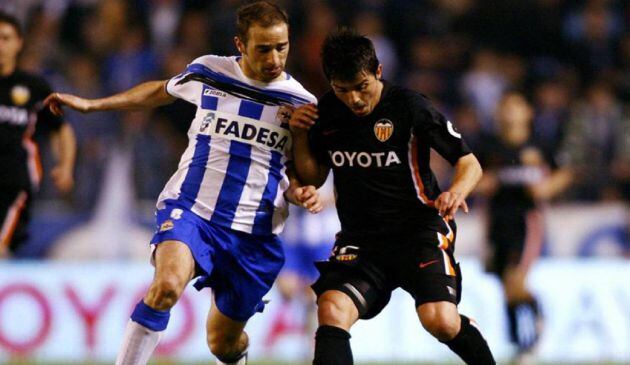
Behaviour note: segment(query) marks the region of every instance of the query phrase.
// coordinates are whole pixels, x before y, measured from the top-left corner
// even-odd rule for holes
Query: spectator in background
[[[188,10],[184,15],[178,27],[177,46],[171,49],[169,53],[165,56],[170,58],[174,50],[184,51],[189,54],[199,54],[210,47],[223,49],[221,42],[222,38],[216,36],[215,29],[219,24],[213,28],[206,13],[201,11]],[[230,43],[230,48],[226,48],[225,53],[229,54],[234,46]],[[228,27],[231,29],[234,27]],[[228,12],[227,14],[232,14]]]
[[[591,201],[601,199],[619,198],[619,192],[614,182],[611,169],[613,161],[625,159],[619,158],[620,154],[627,154],[622,149],[626,144],[630,120],[628,112],[615,97],[610,85],[603,81],[596,81],[589,86],[583,99],[576,106],[569,120],[561,153],[561,159],[575,170],[577,180],[572,192],[573,198]]]
[[[409,44],[410,60],[408,75],[404,80],[405,86],[422,93],[435,100],[444,101],[448,96],[450,90],[449,85],[446,75],[442,70],[443,65],[442,61],[445,56],[445,45],[438,40],[430,37],[418,37]]]
[[[148,20],[150,31],[150,36],[152,43],[152,47],[158,54],[163,55],[168,54],[175,44],[176,31],[182,17],[182,12],[184,5],[182,1],[176,0],[150,0],[148,12]],[[207,33],[199,29],[198,36],[203,39],[203,35]],[[196,52],[194,54],[200,54]]]
[[[557,156],[559,144],[558,142],[563,140],[568,121],[570,114],[570,98],[569,91],[564,83],[559,80],[549,79],[551,80],[545,80],[534,87],[534,98],[535,114],[532,127],[533,131],[533,138],[548,156]]]
[[[324,2],[320,1],[311,1],[306,4],[305,12],[308,16],[306,22],[306,26],[296,45],[298,54],[296,66],[300,68],[304,82],[316,96],[324,93],[329,87],[322,69],[319,56],[320,50],[327,33],[337,26],[337,18],[331,7]]]
[[[120,46],[117,51],[109,56],[104,63],[104,73],[103,77],[105,82],[107,93],[113,93],[128,89],[135,85],[153,78],[157,76],[158,68],[157,56],[149,47],[147,33],[147,29],[142,25],[130,23],[126,30]]]
[[[473,107],[469,104],[460,104],[455,110],[453,116],[453,120],[457,121],[458,129],[462,135],[466,135],[466,142],[474,154],[482,151],[487,135],[482,131],[481,124]]]
[[[358,33],[363,34],[369,38],[374,44],[378,58],[381,62],[383,66],[383,74],[387,79],[394,80],[398,74],[398,63],[397,54],[393,43],[385,34],[383,21],[379,14],[373,11],[365,11],[358,14],[353,21],[354,26]]]
[[[472,67],[462,76],[461,83],[461,91],[465,100],[473,105],[477,113],[484,132],[492,134],[495,129],[493,122],[493,115],[495,108],[503,93],[509,86],[504,76],[500,72],[500,58],[495,51],[487,49],[481,49],[473,55]]]
[[[568,15],[565,20],[564,29],[565,38],[570,43],[569,51],[572,61],[579,67],[587,82],[603,75],[612,76],[615,59],[615,49],[618,38],[623,28],[623,22],[613,2],[604,0],[588,0],[583,6]]]
[[[73,207],[80,212],[91,212],[97,201],[102,185],[106,161],[109,156],[109,148],[118,138],[120,134],[120,125],[105,114],[82,114],[73,110],[68,110],[67,119],[72,121],[77,137],[78,150],[76,165],[76,185],[73,202]],[[70,92],[83,95],[92,98],[96,98],[105,94],[102,85],[99,81],[98,66],[96,60],[84,54],[75,54],[68,57],[66,75],[67,84],[65,88]]]
[[[619,96],[625,103],[630,102],[630,35],[626,35],[620,40],[617,58],[618,62],[618,66],[615,72],[616,73],[613,79],[615,80],[615,86]]]

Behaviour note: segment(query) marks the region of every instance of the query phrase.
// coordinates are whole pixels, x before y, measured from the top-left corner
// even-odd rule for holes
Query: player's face
[[[22,45],[22,40],[12,25],[8,23],[4,23],[0,22],[0,63],[15,62],[18,54],[21,49]]]
[[[380,79],[382,72],[382,68],[379,64],[376,74],[363,71],[356,76],[354,80],[350,81],[331,80],[331,86],[337,98],[343,102],[354,114],[361,117],[369,115],[379,102],[383,85]]]
[[[254,24],[248,29],[248,38],[246,43],[242,41],[239,37],[235,37],[235,41],[238,48],[242,55],[242,60],[241,65],[246,76],[259,81],[270,82],[281,78],[285,67],[289,49],[288,27],[286,23],[278,23],[268,27],[264,27]]]

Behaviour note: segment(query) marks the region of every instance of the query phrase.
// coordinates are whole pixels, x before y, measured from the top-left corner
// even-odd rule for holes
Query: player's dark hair
[[[11,25],[15,30],[18,36],[21,38],[23,37],[23,32],[22,27],[20,23],[16,17],[10,14],[0,10],[0,23],[5,23]]]
[[[249,29],[254,23],[263,27],[267,27],[281,23],[289,24],[289,19],[287,14],[279,5],[266,1],[257,1],[240,7],[237,11],[236,27],[238,36],[242,42],[246,43]]]
[[[342,81],[351,81],[355,79],[358,74],[364,71],[372,74],[376,74],[379,64],[373,43],[366,37],[349,28],[343,28],[328,35],[322,46],[321,55],[324,73],[329,81],[335,79]]]

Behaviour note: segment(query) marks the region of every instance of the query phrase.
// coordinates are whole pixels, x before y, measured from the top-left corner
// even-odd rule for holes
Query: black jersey
[[[543,153],[541,148],[531,141],[527,141],[519,145],[511,145],[507,144],[497,137],[492,137],[487,139],[480,159],[484,168],[487,172],[495,174],[498,184],[497,190],[489,200],[489,233],[491,241],[497,244],[516,244],[521,245],[526,233],[526,213],[537,206],[528,188],[544,179],[547,174],[549,165],[548,160]]]
[[[446,226],[432,203],[441,192],[429,164],[430,148],[434,149],[452,164],[470,151],[453,125],[431,106],[427,98],[416,92],[384,82],[381,99],[372,112],[366,117],[357,117],[330,91],[319,100],[319,119],[311,129],[309,135],[311,149],[321,163],[332,168],[337,196],[337,208],[342,228],[341,236],[356,239],[358,244],[403,234],[427,231],[440,231]]]
[[[62,119],[52,114],[49,109],[43,107],[43,100],[51,92],[51,88],[46,81],[39,77],[22,71],[17,71],[4,78],[0,77],[0,186],[8,186],[27,189],[37,185],[41,171],[37,154],[37,147],[31,138],[35,130],[36,123],[46,129],[58,129],[62,123]]]

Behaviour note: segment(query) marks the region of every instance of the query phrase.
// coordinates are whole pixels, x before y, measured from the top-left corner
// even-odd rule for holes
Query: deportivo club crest
[[[374,128],[374,132],[376,137],[379,141],[384,142],[390,138],[393,133],[394,126],[392,122],[388,119],[381,119],[375,123]]]
[[[12,88],[10,93],[12,101],[16,106],[21,106],[25,104],[29,101],[30,97],[30,90],[26,87],[22,85],[17,85]]]
[[[288,124],[291,117],[293,111],[291,107],[285,106],[281,106],[278,110],[277,114],[276,115],[276,121],[280,126],[284,128],[288,128]]]

